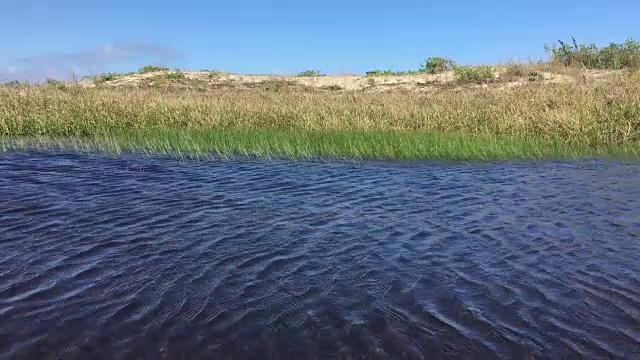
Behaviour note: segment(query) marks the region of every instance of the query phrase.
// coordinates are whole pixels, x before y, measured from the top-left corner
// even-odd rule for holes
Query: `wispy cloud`
[[[33,81],[48,78],[68,78],[74,74],[78,75],[87,72],[93,68],[99,68],[113,64],[132,61],[138,58],[150,58],[160,61],[165,61],[176,58],[181,54],[175,49],[168,46],[150,42],[131,42],[127,43],[116,43],[69,53],[52,53],[34,56],[23,57],[15,59],[4,66],[0,66],[0,80],[24,80]]]

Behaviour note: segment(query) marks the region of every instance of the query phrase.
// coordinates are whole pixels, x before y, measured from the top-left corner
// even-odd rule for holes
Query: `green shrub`
[[[453,72],[454,78],[457,82],[462,83],[487,83],[491,82],[495,80],[495,69],[491,66],[486,66],[465,66],[459,67],[457,66],[453,67]]]
[[[529,74],[527,67],[524,65],[516,63],[510,63],[506,68],[504,75],[510,77],[523,77]]]
[[[306,70],[301,72],[296,76],[301,77],[314,77],[321,76],[323,75],[320,70]]]
[[[434,74],[450,70],[455,67],[455,63],[453,60],[437,56],[435,57],[431,57],[427,58],[425,62],[421,64],[420,72],[428,73],[430,74]]]
[[[176,70],[169,71],[165,71],[165,78],[168,80],[180,80],[185,78],[185,74],[179,69],[174,69]]]
[[[590,69],[611,69],[615,70],[629,68],[640,68],[640,42],[630,39],[621,44],[611,43],[605,47],[599,48],[594,44],[578,44],[573,37],[571,45],[558,39],[559,45],[545,45],[545,50],[549,54],[551,62],[559,63],[568,66],[583,66]]]
[[[53,87],[60,89],[64,89],[66,87],[66,83],[62,81],[55,79],[51,78],[47,78],[46,80],[46,84]]]
[[[4,82],[0,82],[0,86],[1,85],[9,87],[17,87],[22,85],[23,84],[19,82],[21,81],[15,80],[11,80],[13,81]]]
[[[146,65],[138,68],[138,73],[143,74],[153,72],[166,71],[170,69],[165,67],[153,65]]]
[[[117,78],[122,75],[118,73],[106,73],[98,75],[92,77],[94,83],[98,84],[103,83],[107,81],[111,81],[117,79]]]
[[[530,71],[527,76],[528,81],[539,81],[544,80],[544,76],[540,73],[536,71]]]
[[[378,76],[389,76],[393,75],[393,71],[389,70],[386,70],[374,69],[375,70],[367,71],[365,75],[369,77]]]
[[[384,70],[377,69],[369,71],[364,74],[369,77],[382,76],[396,76],[413,75],[418,73],[418,71],[408,70],[402,71]]]
[[[105,73],[107,74],[103,74],[100,76],[101,80],[106,81],[110,81],[114,80],[121,75],[117,73]]]

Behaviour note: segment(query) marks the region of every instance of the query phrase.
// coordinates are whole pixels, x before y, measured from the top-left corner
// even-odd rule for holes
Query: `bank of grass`
[[[111,132],[88,138],[50,137],[24,138],[4,138],[0,143],[3,150],[55,148],[104,152],[114,154],[125,152],[142,152],[154,154],[168,154],[191,158],[214,157],[255,156],[265,158],[275,157],[296,158],[391,159],[416,160],[420,159],[473,160],[572,158],[598,156],[637,157],[640,144],[633,146],[594,148],[577,144],[570,145],[560,141],[544,141],[540,139],[507,136],[435,133],[396,131],[355,131],[249,128],[154,128]]]
[[[498,87],[445,90],[429,94],[397,91],[388,93],[355,91],[335,92],[293,88],[275,92],[262,89],[230,89],[206,92],[175,89],[131,88],[81,88],[72,86],[28,85],[0,87],[0,131],[5,149],[26,144],[45,146],[56,143],[74,146],[91,146],[112,151],[135,150],[196,155],[210,153],[225,155],[238,154],[263,156],[416,159],[450,159],[561,158],[605,155],[618,156],[637,156],[640,151],[640,83],[638,75],[624,74],[601,82],[552,84],[534,82],[511,88]]]

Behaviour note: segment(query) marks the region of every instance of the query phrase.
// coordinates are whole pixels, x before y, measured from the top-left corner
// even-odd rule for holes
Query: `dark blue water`
[[[0,357],[15,359],[62,358],[214,358],[299,358],[463,358],[467,359],[596,358],[639,358],[640,346],[640,165],[605,162],[487,163],[479,164],[369,162],[365,163],[269,161],[183,161],[126,155],[116,158],[97,155],[38,153],[7,153],[0,156]]]

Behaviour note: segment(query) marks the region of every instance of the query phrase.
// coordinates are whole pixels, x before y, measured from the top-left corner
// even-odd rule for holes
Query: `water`
[[[302,358],[494,358],[517,359],[574,357],[599,358],[638,358],[640,350],[640,165],[599,162],[492,163],[470,164],[370,162],[366,163],[266,161],[183,161],[146,157],[40,153],[0,155],[0,358],[6,358]]]

